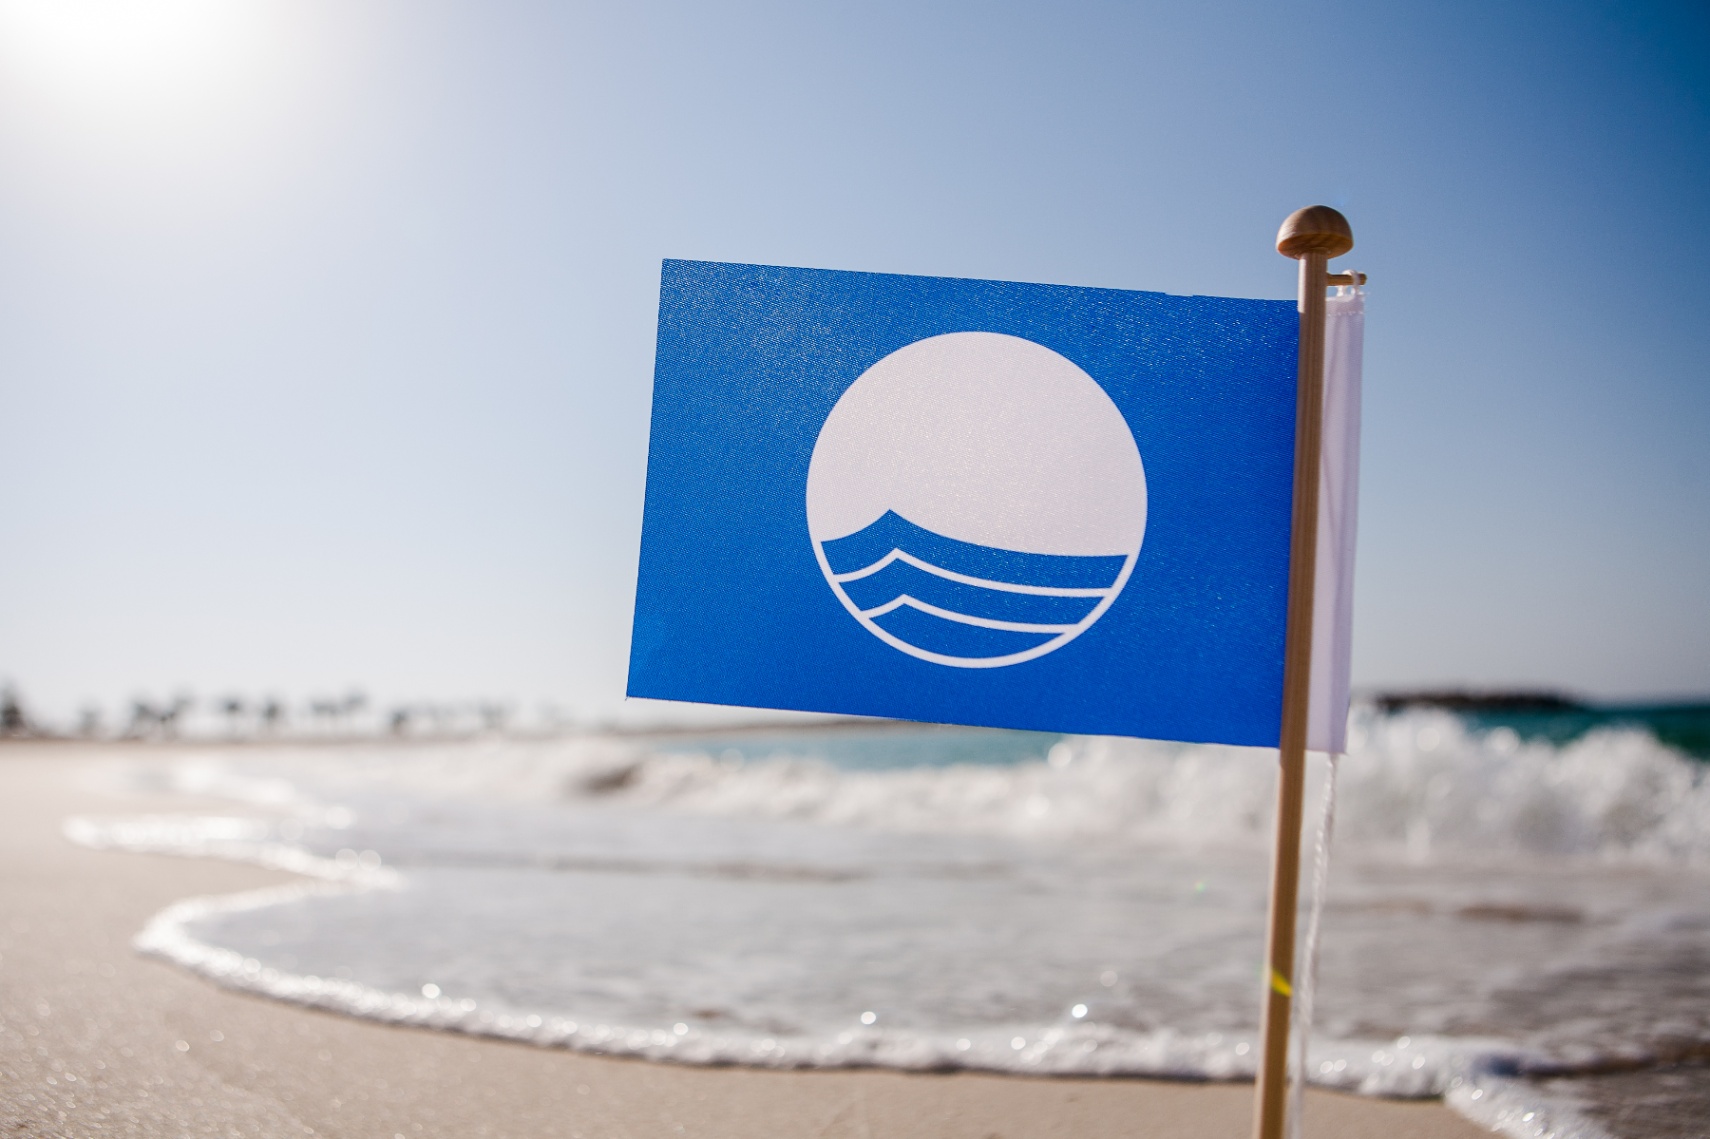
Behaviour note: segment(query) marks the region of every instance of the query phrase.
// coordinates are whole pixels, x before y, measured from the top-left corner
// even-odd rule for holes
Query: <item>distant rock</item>
[[[1553,712],[1566,713],[1586,711],[1587,705],[1559,692],[1535,690],[1516,690],[1427,689],[1421,690],[1375,693],[1372,699],[1383,712],[1394,712],[1409,708],[1428,707],[1459,711],[1482,712]]]

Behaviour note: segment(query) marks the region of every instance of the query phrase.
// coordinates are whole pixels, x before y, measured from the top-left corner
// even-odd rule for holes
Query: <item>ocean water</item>
[[[1570,742],[1597,728],[1635,728],[1644,730],[1666,745],[1701,760],[1710,760],[1710,704],[1643,704],[1601,707],[1581,707],[1558,710],[1490,710],[1466,714],[1466,721],[1475,731],[1507,727],[1523,739],[1548,741],[1559,745]]]
[[[350,747],[204,749],[115,767],[122,785],[230,799],[230,813],[67,821],[67,836],[93,846],[232,858],[298,870],[299,885],[171,906],[138,935],[138,946],[225,984],[359,1016],[673,1062],[796,1067],[853,1066],[1222,1079],[1253,1073],[1274,760],[1261,750],[876,724],[728,734]],[[1388,716],[1359,711],[1341,773],[1309,1071],[1313,1082],[1369,1095],[1432,1096],[1507,1134],[1632,1138],[1700,1134],[1710,1045],[1710,785],[1705,765],[1632,720],[1553,738],[1419,710]]]

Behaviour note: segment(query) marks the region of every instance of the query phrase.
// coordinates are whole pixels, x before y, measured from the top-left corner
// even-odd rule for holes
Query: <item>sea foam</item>
[[[89,845],[237,858],[305,873],[304,887],[181,904],[156,917],[138,945],[232,986],[369,1017],[601,1052],[690,1062],[1236,1078],[1251,1075],[1274,760],[1250,749],[897,726],[432,747],[236,750],[131,770],[152,785],[242,802],[241,816],[71,821],[67,835]],[[1320,1084],[1375,1095],[1436,1096],[1511,1134],[1599,1135],[1594,1117],[1543,1091],[1542,1078],[1691,1059],[1710,1047],[1710,789],[1701,766],[1635,729],[1603,729],[1559,747],[1427,711],[1388,716],[1360,711],[1343,771],[1310,1078]]]

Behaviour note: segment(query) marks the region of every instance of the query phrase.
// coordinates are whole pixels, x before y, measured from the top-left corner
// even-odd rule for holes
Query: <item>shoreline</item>
[[[304,881],[291,874],[233,862],[87,850],[60,836],[64,817],[233,809],[232,803],[140,796],[112,797],[84,787],[87,772],[130,749],[85,745],[80,755],[57,744],[8,744],[0,779],[0,1129],[23,1135],[186,1134],[402,1136],[430,1135],[631,1136],[946,1136],[1011,1139],[1035,1136],[1246,1136],[1251,1128],[1251,1084],[873,1070],[788,1071],[653,1063],[360,1020],[229,990],[131,949],[131,940],[157,912],[193,896],[220,895]],[[1306,1133],[1323,1139],[1376,1135],[1407,1139],[1464,1139],[1489,1133],[1436,1101],[1384,1101],[1313,1090],[1307,1092]]]

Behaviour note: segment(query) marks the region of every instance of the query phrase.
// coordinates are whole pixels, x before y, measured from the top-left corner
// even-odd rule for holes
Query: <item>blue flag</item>
[[[1278,742],[1286,616],[1298,325],[1295,303],[997,282],[667,260],[663,266],[651,435],[628,693],[640,697],[1004,727],[1272,746]]]

